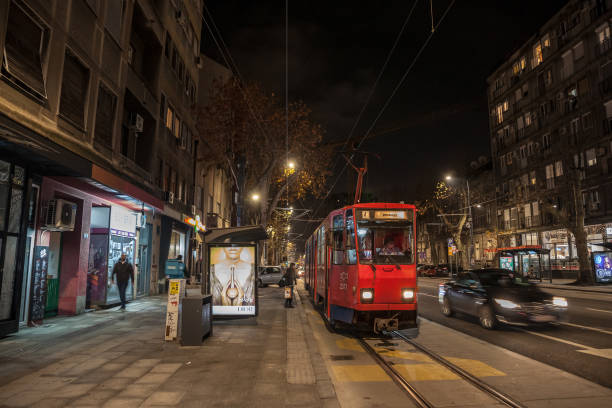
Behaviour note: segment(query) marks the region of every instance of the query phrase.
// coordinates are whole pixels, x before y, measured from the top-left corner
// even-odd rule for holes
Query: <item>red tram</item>
[[[413,205],[392,203],[359,203],[336,210],[329,214],[306,242],[305,283],[316,306],[320,307],[332,326],[337,322],[343,322],[378,333],[382,331],[405,330],[405,335],[414,336],[418,335],[417,316],[416,239],[415,218],[416,209]]]

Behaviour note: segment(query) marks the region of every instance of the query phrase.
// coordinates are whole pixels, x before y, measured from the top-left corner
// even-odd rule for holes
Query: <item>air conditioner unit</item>
[[[196,207],[195,205],[191,205],[191,214],[194,215],[196,214]]]
[[[130,116],[130,122],[129,124],[131,129],[137,132],[142,132],[143,130],[144,122],[144,118],[140,115],[137,113],[131,113]]]
[[[77,206],[76,204],[62,199],[53,199],[48,202],[45,218],[45,225],[44,229],[51,231],[74,231]]]

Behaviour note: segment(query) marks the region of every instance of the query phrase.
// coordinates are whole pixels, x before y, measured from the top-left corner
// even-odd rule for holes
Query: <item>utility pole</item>
[[[466,178],[467,191],[468,209],[470,228],[470,244],[468,250],[468,266],[471,267],[472,265],[472,261],[473,239],[473,230],[474,224],[473,226],[472,210],[470,194],[469,180]]]

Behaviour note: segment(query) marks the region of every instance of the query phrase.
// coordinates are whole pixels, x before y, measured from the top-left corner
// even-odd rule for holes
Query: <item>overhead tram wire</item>
[[[372,124],[365,133],[356,147],[359,148],[373,129],[382,115],[388,107],[391,101],[411,71],[418,59],[429,43],[431,39],[446,16],[457,0],[452,0],[451,2],[442,15],[439,21],[434,27],[429,35],[413,59],[413,60],[406,70],[398,83],[374,120]],[[332,186],[328,191],[323,199],[317,208],[313,213],[313,217],[314,217],[323,204],[323,203],[331,193],[333,189],[348,166],[347,162],[341,170]]]
[[[216,25],[212,16],[205,3],[203,3],[204,9],[210,20],[210,25],[203,13],[202,18],[224,61],[228,67],[238,78],[237,84],[246,101],[249,112],[253,118],[260,132],[265,136],[267,133],[263,127],[262,123],[264,119],[257,115],[251,104],[244,88],[244,80],[222,36],[220,31]],[[215,31],[211,28],[211,24]]]
[[[411,18],[419,0],[415,0],[415,1],[406,18],[388,54],[366,99],[366,101],[362,107],[343,145],[343,149],[345,149],[352,136],[376,89],[398,44],[400,39],[404,32]],[[321,203],[314,212],[313,217],[321,207],[323,202],[326,200],[335,187],[348,165],[348,163],[344,163],[339,175],[331,187],[326,194]],[[335,167],[339,159],[341,158],[337,157],[333,167]]]

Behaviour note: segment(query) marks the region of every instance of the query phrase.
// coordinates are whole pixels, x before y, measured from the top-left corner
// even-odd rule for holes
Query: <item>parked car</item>
[[[423,276],[432,277],[436,276],[437,271],[434,265],[422,265],[417,267],[417,272],[418,276]]]
[[[456,312],[460,312],[478,317],[482,327],[493,330],[499,323],[503,323],[523,326],[527,325],[556,322],[563,318],[568,306],[567,300],[562,297],[554,296],[544,292],[535,285],[515,276],[513,272],[505,269],[491,269],[472,270],[458,273],[457,277],[451,280],[440,284],[438,297],[442,313],[447,316],[451,316]]]
[[[257,282],[259,287],[264,287],[270,284],[278,284],[280,285],[283,274],[282,268],[279,266],[259,266],[258,280]]]

